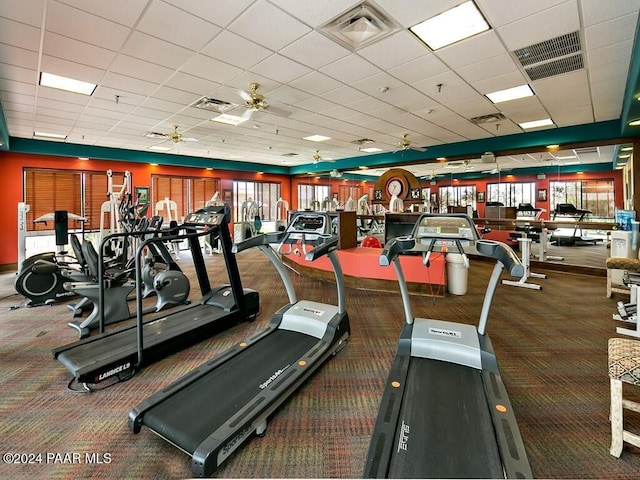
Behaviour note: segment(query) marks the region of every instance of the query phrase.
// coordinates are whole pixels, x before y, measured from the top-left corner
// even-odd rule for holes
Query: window
[[[275,205],[281,195],[281,183],[258,182],[234,180],[233,185],[234,211],[234,221],[239,223],[242,219],[242,203],[249,201],[256,201],[260,217],[262,221],[275,221]]]
[[[298,184],[298,209],[303,210],[308,209],[315,210],[319,210],[322,203],[326,198],[331,199],[331,190],[329,185],[309,184]]]
[[[30,211],[27,215],[27,227],[28,231],[37,230],[51,230],[53,225],[33,224],[33,220],[44,214],[60,210],[83,216],[87,219],[84,227],[88,230],[96,230],[100,228],[102,204],[107,200],[108,178],[105,172],[90,172],[63,170],[51,170],[26,168],[24,172],[24,198],[26,203],[30,205]],[[114,172],[114,178],[124,178],[124,172]],[[109,227],[109,216],[105,215],[105,227]]]
[[[588,210],[592,212],[592,217],[607,219],[613,219],[615,215],[614,181],[609,179],[601,180],[552,181],[550,181],[550,206],[553,210],[558,203],[569,203],[574,205],[579,209]]]
[[[475,211],[476,207],[476,185],[470,185],[466,186],[449,186],[439,187],[439,212],[447,212],[447,207],[454,206],[460,206],[464,207],[468,206],[472,206]]]
[[[505,206],[517,207],[522,203],[530,204],[535,206],[535,188],[536,186],[535,182],[526,182],[516,183],[493,183],[487,184],[487,196],[486,201],[491,202],[500,202]]]
[[[220,180],[212,178],[190,177],[183,177],[152,175],[151,180],[151,208],[152,214],[157,214],[162,215],[166,221],[168,213],[164,205],[158,205],[158,202],[168,199],[176,203],[177,211],[177,218],[171,219],[181,221],[187,214],[204,207],[211,198],[215,192],[219,191],[220,185]],[[156,210],[156,206],[161,207]]]
[[[363,196],[361,185],[338,185],[338,201],[340,205],[346,205],[347,201],[351,198],[356,202]]]

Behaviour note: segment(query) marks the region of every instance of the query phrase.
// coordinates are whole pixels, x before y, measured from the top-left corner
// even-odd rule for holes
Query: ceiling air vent
[[[216,99],[204,96],[195,102],[191,106],[198,108],[216,112],[223,113],[233,109],[239,105],[235,104],[221,100]]]
[[[506,116],[501,113],[496,113],[480,116],[474,117],[469,119],[471,122],[477,125],[482,124],[490,123],[498,121],[505,120]]]
[[[331,20],[320,27],[319,31],[348,49],[355,51],[365,46],[373,43],[402,28],[388,16],[382,12],[382,10],[371,2],[365,1],[356,7],[341,15]]]
[[[282,156],[285,157],[294,157],[298,155],[298,153],[288,152],[290,153],[283,153]]]
[[[579,33],[577,31],[516,50],[512,52],[514,56],[520,63],[529,77],[531,81],[533,81],[566,73],[584,68],[584,64]]]

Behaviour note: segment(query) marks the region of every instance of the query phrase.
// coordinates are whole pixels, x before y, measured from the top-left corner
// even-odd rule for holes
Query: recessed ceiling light
[[[148,148],[149,150],[166,152],[167,151],[171,150],[171,148],[157,145],[153,145]]]
[[[61,76],[45,72],[41,72],[40,85],[58,89],[91,96],[97,86],[96,84]]]
[[[373,153],[382,151],[382,149],[375,147],[366,147],[364,148],[360,148],[359,150],[363,152],[369,153]]]
[[[314,134],[314,135],[303,137],[303,139],[315,142],[320,142],[325,141],[331,139],[331,137],[327,137],[322,135]]]
[[[619,150],[624,151],[632,151],[633,149],[633,147],[631,146],[625,146],[627,147],[623,147]]]
[[[430,48],[436,50],[474,35],[490,29],[488,24],[476,6],[473,1],[468,1],[460,5],[424,21],[410,28],[410,30]]]
[[[238,116],[224,113],[216,117],[209,119],[212,121],[225,124],[236,126],[247,121],[250,118],[246,117]]]
[[[556,150],[560,148],[560,145],[556,144],[550,144],[549,146],[548,144],[546,148],[549,150]]]
[[[87,157],[78,157],[79,160],[86,161],[90,159]]]
[[[532,90],[528,84],[523,85],[507,89],[486,94],[486,97],[494,103],[497,103],[533,96],[534,94]]]
[[[558,160],[564,160],[578,158],[574,155],[570,155],[562,156],[559,155],[555,157]]]
[[[619,159],[626,159],[631,157],[631,154],[623,154],[618,156]]]
[[[158,164],[156,163],[151,163],[148,165],[153,166],[158,166]]]
[[[49,139],[64,140],[66,139],[66,135],[52,133],[35,131],[34,133],[34,137],[44,138]]]
[[[519,126],[524,129],[530,129],[540,127],[553,125],[553,121],[551,119],[547,118],[548,119],[544,119],[533,121],[520,123]]]
[[[639,126],[640,124],[640,118],[639,120],[635,120],[628,123],[629,126]]]

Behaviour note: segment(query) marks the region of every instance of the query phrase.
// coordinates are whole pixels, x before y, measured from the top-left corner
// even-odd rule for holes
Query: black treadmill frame
[[[151,238],[141,243],[136,252],[136,274],[137,312],[135,325],[104,332],[104,318],[101,318],[100,327],[102,333],[52,350],[53,358],[59,360],[60,355],[79,347],[100,342],[105,342],[117,335],[123,335],[127,332],[135,330],[136,352],[99,365],[89,364],[79,369],[77,373],[71,372],[78,383],[95,384],[111,378],[129,378],[144,366],[197,343],[245,320],[253,320],[259,312],[259,298],[257,292],[243,290],[235,255],[232,252],[232,241],[228,227],[230,216],[228,207],[224,206],[203,208],[199,212],[213,212],[222,214],[222,221],[212,228],[218,231],[224,256],[234,302],[229,309],[207,303],[208,297],[225,286],[213,290],[210,284],[199,238],[210,234],[212,229],[198,232],[195,225],[183,225],[189,230],[184,234]],[[142,297],[140,274],[142,265],[141,257],[144,248],[147,244],[182,239],[188,240],[192,254],[195,270],[203,297],[200,301],[161,317],[145,322],[143,318]],[[194,310],[203,308],[214,309],[221,314],[193,329],[186,325],[180,333],[148,347],[144,346],[144,327]],[[110,236],[101,241],[99,269],[103,271],[103,248]],[[251,301],[247,300],[248,295],[252,296]],[[113,234],[119,236],[125,234]]]

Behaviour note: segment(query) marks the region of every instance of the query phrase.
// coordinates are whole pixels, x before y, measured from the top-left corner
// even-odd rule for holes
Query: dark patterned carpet
[[[286,302],[286,294],[275,272],[261,254],[248,251],[238,255],[244,285],[261,292],[262,313],[254,323],[240,325],[147,367],[129,381],[93,394],[73,394],[66,389],[71,375],[50,355],[53,348],[75,341],[76,333],[65,325],[71,315],[64,305],[8,310],[22,299],[13,293],[13,274],[0,275],[0,442],[2,453],[25,454],[3,459],[31,460],[32,464],[3,463],[0,467],[0,478],[36,478],[171,479],[191,477],[190,458],[146,429],[136,436],[127,428],[127,417],[131,407],[266,324],[274,311]],[[534,475],[539,478],[638,478],[640,474],[640,450],[626,446],[620,460],[609,455],[607,339],[615,335],[616,324],[611,318],[617,299],[605,299],[605,278],[550,272],[540,291],[504,286],[498,287],[488,327],[527,450]],[[347,306],[352,330],[348,346],[326,364],[271,418],[264,438],[251,437],[216,473],[221,478],[360,478],[384,382],[393,357],[403,319],[402,303],[398,294],[347,289]],[[469,290],[466,296],[412,297],[414,315],[471,323],[477,319],[491,265],[473,260],[469,276]],[[293,275],[299,297],[323,302],[334,302],[333,284]],[[207,257],[213,285],[226,282],[221,257]],[[640,415],[628,414],[629,424],[640,428]],[[189,269],[186,254],[183,267]],[[198,297],[194,286],[191,297]]]

